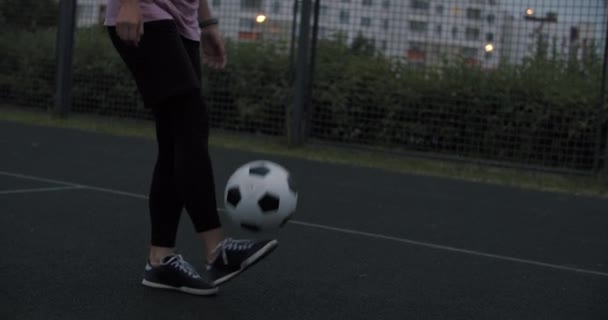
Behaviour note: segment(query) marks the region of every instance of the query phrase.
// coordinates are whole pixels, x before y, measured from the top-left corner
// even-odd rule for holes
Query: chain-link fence
[[[436,153],[436,154],[513,162],[518,164],[588,170],[594,166],[599,146],[606,144],[597,133],[601,129],[600,108],[601,75],[606,31],[606,1],[596,1],[396,0],[322,0],[319,9],[319,28],[318,63],[313,85],[314,90],[310,120],[310,136],[318,139]]]
[[[207,71],[204,81],[204,93],[210,102],[213,127],[232,131],[278,135],[286,135],[286,115],[292,94],[290,58],[291,46],[294,40],[294,1],[228,0],[211,0],[209,3],[213,12],[220,20],[220,29],[225,38],[229,63],[226,71],[217,72]]]
[[[288,92],[288,44],[291,40],[290,28],[293,23],[293,6],[279,2],[271,5],[268,1],[223,0],[219,1],[209,1],[214,13],[220,17],[230,63],[226,71],[218,72],[204,71],[204,93],[210,106],[212,127],[228,130],[282,135],[285,131],[285,101],[284,97]],[[149,118],[150,114],[143,106],[132,80],[124,65],[115,52],[102,25],[105,17],[106,0],[79,0],[76,13],[77,28],[74,67],[74,100],[73,111],[125,117]],[[272,14],[272,18],[265,16],[265,12]]]
[[[381,147],[393,150],[416,151],[437,156],[499,161],[516,165],[592,172],[603,166],[606,152],[605,87],[605,52],[608,18],[608,0],[314,0],[209,0],[213,13],[219,17],[229,56],[229,65],[225,71],[204,70],[203,90],[210,107],[212,127],[216,129],[281,136],[296,135],[299,141],[326,141],[349,145]],[[0,37],[0,104],[13,106],[52,108],[63,94],[57,88],[57,62],[63,56],[56,49],[60,5],[73,0],[0,0],[0,21],[4,31]],[[71,90],[71,112],[146,119],[150,117],[142,105],[131,77],[115,52],[103,27],[106,0],[78,0],[75,4],[75,34]],[[58,46],[61,52],[70,46]]]

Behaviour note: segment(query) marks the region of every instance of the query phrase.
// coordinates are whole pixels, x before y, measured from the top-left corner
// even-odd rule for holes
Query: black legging
[[[202,232],[220,227],[220,221],[218,216],[214,181],[211,163],[208,150],[208,136],[209,132],[207,111],[199,90],[193,90],[185,94],[172,98],[153,109],[155,119],[158,148],[158,156],[154,171],[149,201],[152,230],[151,245],[165,247],[174,247],[181,212],[185,206],[197,232]]]
[[[174,247],[181,211],[185,208],[190,216],[197,232],[202,232],[220,227],[216,202],[212,168],[208,148],[209,121],[206,106],[201,95],[201,62],[199,42],[187,39],[178,33],[175,23],[171,20],[145,22],[144,28],[145,32],[138,47],[131,46],[120,40],[114,27],[107,28],[113,44],[132,74],[144,101],[144,106],[154,112],[158,149],[158,156],[153,175],[149,201],[151,224],[151,245],[163,247]]]

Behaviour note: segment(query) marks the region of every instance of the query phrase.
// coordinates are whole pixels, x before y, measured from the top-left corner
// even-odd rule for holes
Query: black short
[[[161,20],[144,23],[144,35],[137,47],[125,43],[118,36],[114,27],[107,27],[114,46],[132,74],[143,99],[145,108],[151,108],[158,104],[163,103],[167,98],[187,92],[193,89],[201,89],[201,67],[199,42],[185,38],[178,33],[175,23],[171,20]]]

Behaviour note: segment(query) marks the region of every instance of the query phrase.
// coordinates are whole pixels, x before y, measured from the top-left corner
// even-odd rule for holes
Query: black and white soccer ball
[[[242,165],[230,177],[226,185],[224,195],[224,204],[226,213],[232,221],[242,228],[252,232],[275,231],[283,227],[293,215],[297,206],[298,195],[289,172],[283,167],[273,162],[264,160],[258,160]]]

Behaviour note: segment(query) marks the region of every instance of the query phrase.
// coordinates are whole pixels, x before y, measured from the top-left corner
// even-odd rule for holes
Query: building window
[[[239,35],[238,36],[240,40],[257,40],[259,37],[260,33],[256,32],[246,31],[239,31]]]
[[[381,43],[381,48],[382,50],[386,50],[387,48],[387,41],[385,40],[384,39]]]
[[[262,0],[240,0],[240,8],[243,9],[250,9],[261,10],[262,6]]]
[[[320,8],[320,15],[325,16],[327,16],[329,13],[329,6],[327,5],[321,5]]]
[[[495,16],[493,14],[489,14],[487,17],[487,21],[489,24],[493,24],[495,20]]]
[[[349,11],[343,10],[341,10],[340,13],[339,19],[341,24],[346,24],[350,23],[350,16]]]
[[[426,59],[426,47],[424,43],[418,42],[409,42],[409,47],[407,51],[407,57],[410,61],[419,62],[424,62]]]
[[[389,21],[388,19],[384,19],[383,22],[383,28],[384,30],[388,30],[389,28]]]
[[[468,19],[475,20],[480,20],[481,18],[481,10],[479,9],[473,9],[469,8],[466,12],[466,16]]]
[[[416,32],[426,32],[428,29],[428,23],[424,21],[411,21],[409,22],[410,28],[410,30]]]
[[[440,36],[442,35],[442,25],[437,25],[435,29],[436,34]]]
[[[371,25],[371,18],[367,17],[362,17],[361,20],[361,26],[368,27],[372,26]]]
[[[390,0],[383,0],[382,5],[383,8],[385,9],[389,9],[390,7]]]
[[[426,0],[411,0],[410,3],[411,8],[415,9],[428,11],[430,7],[430,1]]]
[[[455,40],[458,36],[459,31],[457,27],[453,27],[452,30],[452,36]]]
[[[220,7],[221,5],[221,0],[213,0],[212,2],[212,6],[216,8]]]
[[[254,19],[246,18],[240,18],[239,23],[239,27],[242,29],[250,30],[254,28],[255,24],[255,20]]]
[[[281,7],[281,2],[278,0],[276,0],[273,4],[273,9],[272,9],[274,14],[276,14],[280,13]]]
[[[363,6],[372,6],[373,2],[372,4],[372,0],[363,0],[362,3]]]
[[[443,15],[444,11],[444,6],[442,5],[437,5],[435,9],[436,13],[439,15]]]
[[[479,40],[480,32],[480,30],[476,28],[473,28],[467,27],[465,31],[465,39],[468,40]]]
[[[486,36],[486,41],[489,42],[493,42],[494,40],[494,34],[492,33],[487,33]]]

